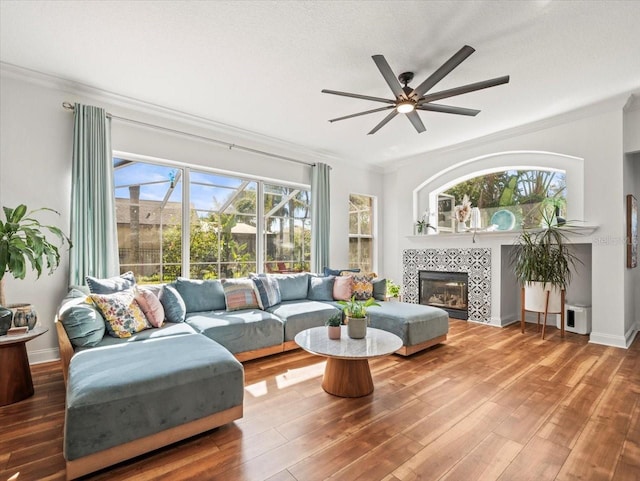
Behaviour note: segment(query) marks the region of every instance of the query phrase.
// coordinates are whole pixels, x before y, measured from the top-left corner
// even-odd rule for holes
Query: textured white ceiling
[[[334,157],[377,164],[453,144],[557,114],[640,87],[640,1],[265,1],[24,1],[0,0],[0,61],[60,77],[281,140]],[[401,114],[374,135],[365,134],[387,114],[382,112],[330,124],[327,119],[375,108],[383,104],[320,93],[323,88],[393,98],[370,56],[383,53],[394,72],[415,71],[414,87],[467,43],[477,51],[434,88],[431,92],[504,75],[512,76],[509,84],[448,99],[442,103],[483,110],[476,118],[428,112],[419,113],[428,131],[419,135]]]

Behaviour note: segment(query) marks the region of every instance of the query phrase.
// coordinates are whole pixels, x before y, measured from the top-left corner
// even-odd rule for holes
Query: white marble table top
[[[341,326],[341,339],[335,340],[329,339],[327,327],[317,327],[305,330],[297,334],[294,339],[301,348],[311,353],[332,358],[347,359],[366,359],[384,356],[391,354],[402,347],[402,340],[394,334],[378,329],[368,327],[366,337],[362,339],[351,339],[347,333],[347,326]]]

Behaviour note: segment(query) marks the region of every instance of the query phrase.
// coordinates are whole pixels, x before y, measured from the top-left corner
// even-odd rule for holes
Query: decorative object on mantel
[[[543,211],[542,216],[545,227],[541,230],[522,230],[516,241],[517,248],[512,253],[511,261],[513,265],[516,278],[522,286],[521,293],[521,330],[524,334],[525,311],[530,311],[538,313],[538,326],[540,319],[540,313],[544,313],[544,322],[542,330],[542,336],[544,340],[546,323],[548,313],[561,313],[561,336],[564,337],[564,314],[565,292],[572,275],[572,270],[581,260],[568,249],[567,242],[567,233],[569,229],[565,226],[561,227],[556,223],[555,211],[550,215]]]
[[[372,306],[380,306],[380,304],[376,302],[374,298],[370,298],[365,301],[357,301],[354,294],[349,301],[338,301],[338,304],[342,305],[346,320],[348,336],[354,339],[360,339],[366,337],[366,331],[368,322],[367,309]]]
[[[342,315],[340,314],[335,314],[328,319],[325,323],[326,327],[327,325],[329,339],[336,340],[340,339],[341,335]]]
[[[71,249],[71,241],[57,226],[43,225],[36,219],[31,216],[37,212],[48,211],[60,215],[57,211],[47,208],[43,208],[28,212],[26,205],[22,204],[13,209],[3,206],[5,221],[0,220],[0,305],[5,305],[4,286],[5,274],[10,273],[17,279],[25,279],[28,263],[39,279],[44,268],[48,269],[48,273],[52,274],[59,265],[60,261],[59,247],[67,243]],[[37,319],[34,310],[26,308],[27,304],[15,305],[14,323],[24,323],[31,328],[36,325]],[[59,246],[50,242],[45,235],[45,230],[54,235],[58,238]]]
[[[431,228],[436,234],[437,230],[436,227],[429,222],[430,212],[426,210],[421,219],[416,222],[416,229],[418,234],[428,234]]]
[[[468,195],[464,194],[461,204],[455,206],[454,213],[457,222],[456,227],[456,232],[464,232],[468,230],[466,222],[470,219],[472,207]]]
[[[630,194],[627,197],[627,237],[626,241],[627,247],[627,268],[633,268],[637,267],[638,247],[638,207],[636,198]]]

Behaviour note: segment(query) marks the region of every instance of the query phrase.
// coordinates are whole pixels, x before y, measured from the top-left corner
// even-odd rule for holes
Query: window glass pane
[[[494,217],[497,211],[509,211],[508,218],[512,219],[513,228],[530,227],[539,227],[545,216],[550,219],[556,211],[560,217],[566,216],[566,173],[561,171],[523,170],[508,170],[476,177],[460,183],[440,194],[438,204],[438,221],[439,231],[452,230],[451,214],[456,210],[453,206],[461,204],[464,195],[468,196],[472,206],[479,209],[481,227],[491,227],[500,218],[507,218],[501,213]]]
[[[373,205],[373,197],[363,195],[351,194],[349,198],[349,268],[360,268],[362,271],[369,272],[373,271],[373,252],[374,248],[373,229],[373,218],[374,214]]]
[[[182,245],[181,239],[182,231],[182,170],[140,162],[135,162],[114,158],[114,171],[117,226],[121,272],[133,271],[139,283],[168,282],[176,279],[181,273]]]
[[[256,200],[257,182],[250,181],[207,173],[192,171],[190,175],[190,277],[196,279],[207,279],[241,277],[256,271]]]
[[[293,272],[308,271],[310,267],[310,249],[311,237],[310,230],[311,226],[310,217],[310,191],[289,187],[270,184],[264,184],[264,220],[265,272]]]

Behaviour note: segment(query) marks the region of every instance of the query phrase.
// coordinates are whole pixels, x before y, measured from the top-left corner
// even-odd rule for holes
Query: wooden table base
[[[368,361],[367,359],[359,359],[349,360],[337,358],[328,358],[322,384],[322,388],[328,393],[336,396],[353,398],[366,396],[372,393],[374,388]]]
[[[24,341],[0,347],[0,368],[4,371],[0,376],[0,407],[17,402],[27,398],[34,394],[34,390],[26,347]]]

